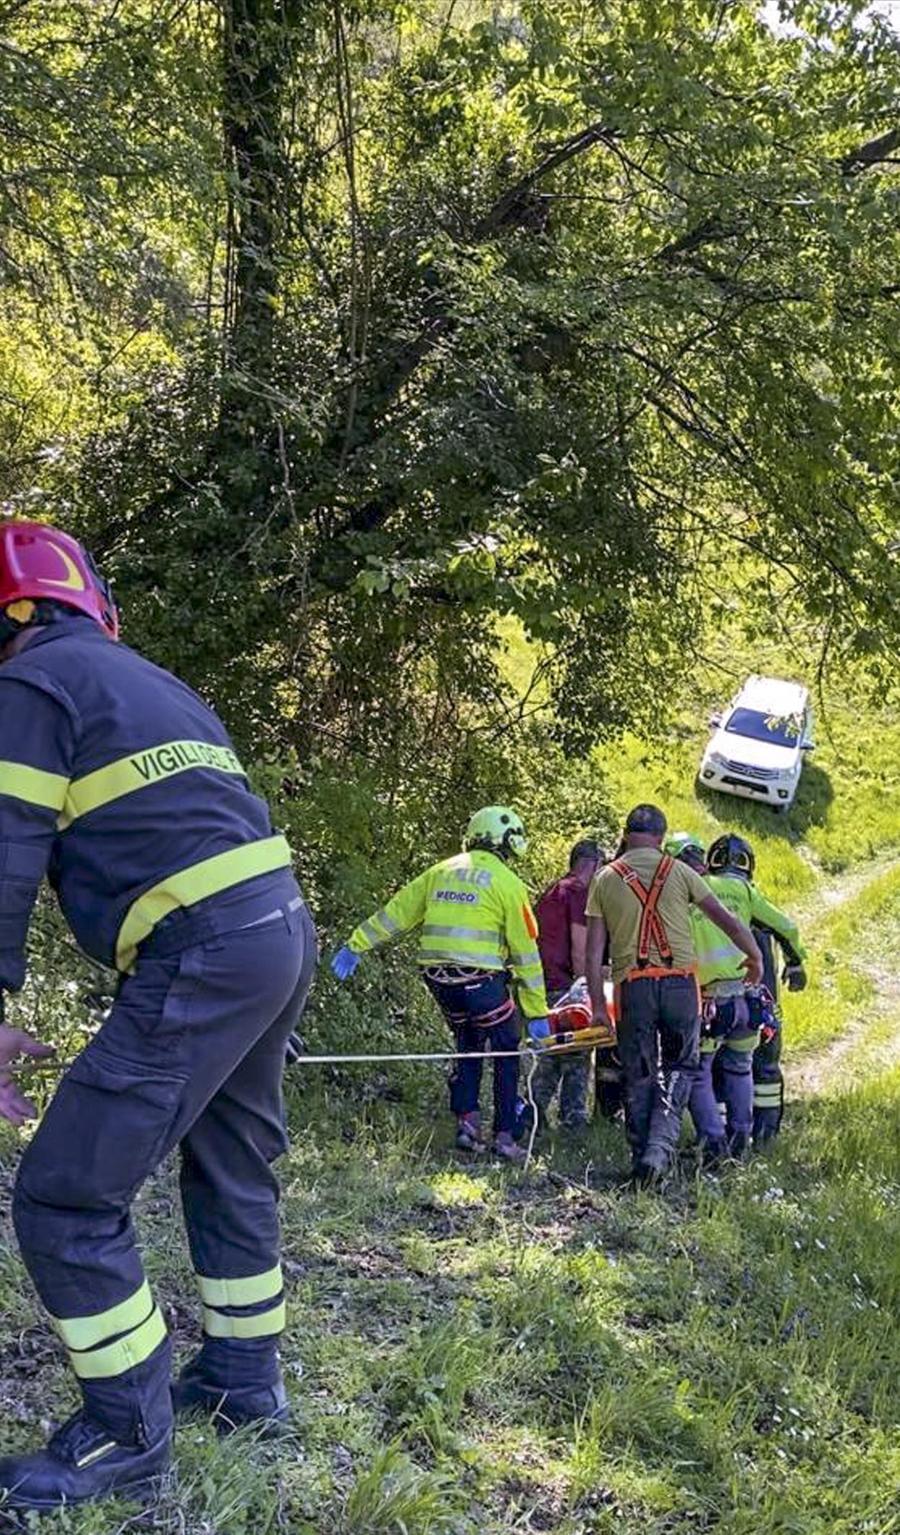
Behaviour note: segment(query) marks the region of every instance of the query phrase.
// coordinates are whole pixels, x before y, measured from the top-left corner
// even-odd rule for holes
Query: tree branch
[[[889,158],[900,146],[900,125],[854,149],[839,162],[840,172],[846,176],[855,175]]]

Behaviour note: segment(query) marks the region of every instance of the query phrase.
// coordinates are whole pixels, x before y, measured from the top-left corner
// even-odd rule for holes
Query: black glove
[[[782,972],[782,981],[786,983],[789,991],[798,992],[805,990],[807,983],[807,978],[804,966],[799,962],[786,965]]]

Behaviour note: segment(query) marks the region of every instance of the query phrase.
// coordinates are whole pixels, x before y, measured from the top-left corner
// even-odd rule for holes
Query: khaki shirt
[[[637,948],[643,909],[639,899],[612,868],[607,866],[595,875],[590,887],[586,915],[603,918],[609,933],[613,981],[620,981],[637,963]],[[659,898],[656,910],[667,934],[674,968],[688,968],[697,964],[697,956],[690,910],[713,893],[702,877],[684,863],[675,861]],[[663,853],[658,848],[643,847],[629,850],[623,859],[637,874],[648,891]],[[664,961],[656,946],[650,942],[649,965],[661,966]]]

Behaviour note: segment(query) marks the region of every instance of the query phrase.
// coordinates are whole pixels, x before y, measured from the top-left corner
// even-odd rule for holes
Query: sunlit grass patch
[[[482,1205],[485,1201],[485,1188],[483,1182],[478,1181],[463,1170],[452,1169],[437,1174],[429,1180],[427,1186],[437,1205],[446,1208],[461,1206]]]

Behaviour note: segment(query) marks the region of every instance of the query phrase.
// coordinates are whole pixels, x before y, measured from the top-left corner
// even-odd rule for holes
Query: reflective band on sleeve
[[[373,916],[372,921],[380,926],[390,935],[396,934],[399,930],[399,925],[386,911],[382,909]]]
[[[102,1312],[89,1316],[66,1319],[50,1317],[55,1329],[69,1350],[86,1350],[121,1333],[129,1331],[147,1318],[153,1307],[153,1303],[149,1286],[145,1280],[138,1290],[126,1300]]]
[[[523,968],[530,967],[540,968],[541,963],[539,953],[535,950],[520,954],[511,952],[509,958],[512,963]]]
[[[204,768],[238,776],[247,776],[232,748],[189,740],[167,742],[132,754],[71,782],[62,808],[59,825],[64,828],[77,818],[131,793],[181,773],[197,768]]]
[[[456,939],[478,943],[488,943],[495,945],[500,943],[502,936],[499,930],[429,923],[422,927],[423,936]]]
[[[371,946],[375,947],[385,941],[385,934],[378,931],[369,919],[360,924],[359,929]]]
[[[5,795],[42,808],[58,811],[62,809],[70,782],[63,776],[37,769],[23,764],[2,760],[0,764],[0,795]]]
[[[282,1301],[278,1306],[254,1315],[233,1316],[205,1307],[203,1311],[203,1328],[206,1335],[215,1338],[225,1338],[248,1339],[276,1335],[284,1330],[286,1323],[286,1306]]]
[[[516,984],[523,989],[539,991],[544,989],[545,982],[542,973],[537,976],[516,977]]]
[[[138,946],[161,920],[179,907],[190,906],[236,884],[290,865],[292,857],[285,837],[278,835],[233,848],[170,875],[139,897],[130,908],[119,931],[116,948],[116,965],[119,970],[128,971],[133,964]]]
[[[81,1380],[104,1379],[117,1376],[142,1363],[150,1356],[166,1337],[166,1327],[159,1310],[155,1307],[144,1322],[124,1337],[109,1345],[86,1352],[70,1351],[69,1355],[75,1375]]]
[[[242,1278],[222,1279],[196,1275],[202,1301],[209,1307],[232,1307],[249,1306],[269,1300],[274,1300],[280,1296],[283,1288],[282,1270],[280,1264],[262,1274]]]

